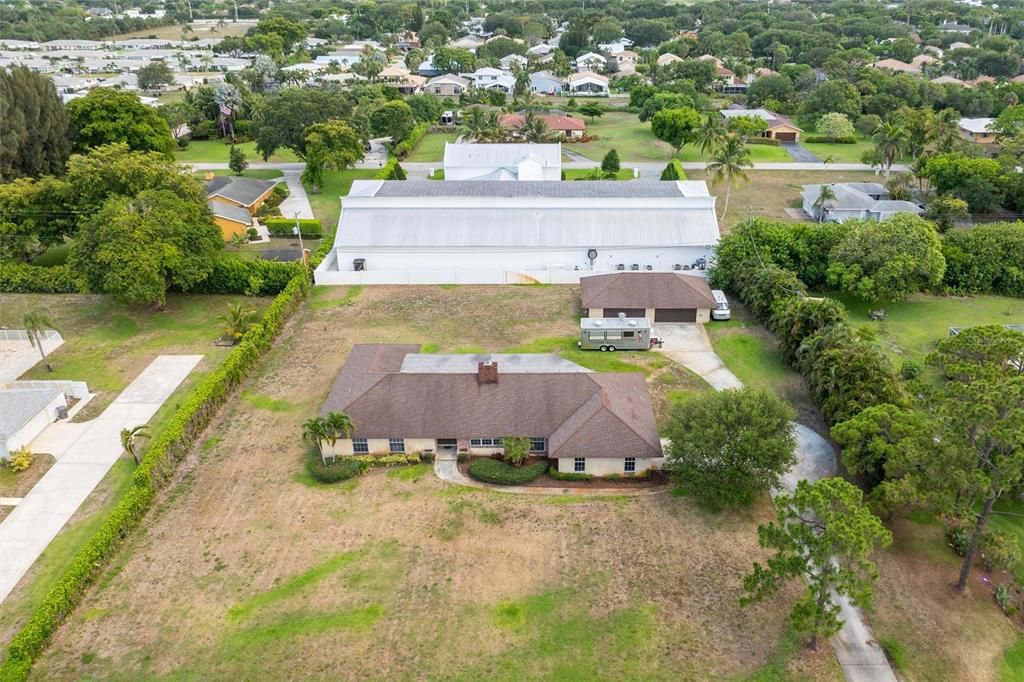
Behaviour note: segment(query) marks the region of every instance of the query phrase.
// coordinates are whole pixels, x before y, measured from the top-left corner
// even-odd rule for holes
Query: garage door
[[[697,314],[696,309],[656,309],[655,314],[655,322],[695,322]]]
[[[624,313],[626,317],[639,318],[643,318],[646,312],[645,309],[618,309],[604,308],[603,313],[605,318],[614,318],[618,317],[620,313]]]
[[[795,142],[797,134],[792,132],[779,132],[775,134],[775,138],[781,142]]]

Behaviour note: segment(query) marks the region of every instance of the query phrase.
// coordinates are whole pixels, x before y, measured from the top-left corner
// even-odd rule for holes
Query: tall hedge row
[[[901,385],[888,359],[870,343],[858,337],[847,321],[845,308],[833,299],[809,298],[803,282],[791,271],[765,259],[764,254],[744,253],[742,238],[730,235],[736,243],[726,257],[718,262],[711,272],[712,284],[734,292],[759,320],[776,334],[786,360],[805,376],[812,396],[830,425],[847,420],[866,408],[883,403],[902,404],[905,400]]]
[[[959,293],[991,293],[1016,297],[1024,297],[1024,222],[998,223],[971,228],[955,229],[946,233],[943,238],[943,252],[946,262],[944,284],[949,290]]]
[[[250,295],[267,296],[282,292],[300,268],[300,264],[260,260],[246,260],[224,253],[216,261],[210,275],[189,293],[203,294]],[[67,265],[45,267],[15,262],[0,263],[0,293],[80,293],[78,282]]]
[[[194,445],[196,440],[238,385],[250,374],[294,310],[311,289],[307,273],[293,269],[291,278],[264,313],[259,322],[251,328],[218,368],[202,380],[175,412],[166,426],[152,439],[139,466],[134,473],[131,486],[107,516],[102,525],[81,549],[56,585],[43,599],[29,619],[12,640],[0,670],[0,681],[26,680],[33,663],[45,648],[53,634],[78,604],[88,588],[127,535],[135,529],[151,506],[156,494],[167,482],[176,465]]]

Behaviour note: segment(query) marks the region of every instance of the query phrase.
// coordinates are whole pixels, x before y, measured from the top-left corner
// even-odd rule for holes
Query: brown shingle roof
[[[705,278],[671,272],[624,272],[581,277],[582,304],[584,308],[685,308],[710,309],[715,307],[715,302]]]
[[[417,346],[383,345],[358,345],[353,348],[320,412],[345,411],[355,423],[354,436],[361,438],[467,438],[518,435],[548,438],[551,457],[658,457],[662,455],[655,418],[642,374],[557,373],[549,374],[512,374],[499,372],[498,383],[478,384],[476,374],[414,374],[398,372],[405,354],[419,351]]]

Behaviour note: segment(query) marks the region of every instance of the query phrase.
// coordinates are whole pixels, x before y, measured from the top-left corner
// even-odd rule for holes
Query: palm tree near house
[[[959,129],[959,113],[950,107],[937,112],[932,121],[933,128],[931,136],[939,153],[946,153],[953,150],[960,138]]]
[[[881,159],[884,170],[883,175],[888,180],[893,163],[906,151],[907,137],[907,129],[898,122],[884,121],[875,128],[872,137],[876,151]]]
[[[479,107],[472,107],[466,113],[461,126],[462,132],[470,141],[477,142],[485,141],[489,132],[488,128],[489,124],[488,119],[487,112]]]
[[[316,416],[309,419],[302,425],[302,438],[305,443],[316,448],[317,452],[321,455],[322,460],[326,465],[327,461],[321,444],[329,438],[329,433],[325,417]]]
[[[502,141],[505,135],[506,131],[501,124],[500,118],[500,114],[498,110],[489,110],[485,112],[485,140],[489,142],[498,142]]]
[[[830,202],[836,200],[837,197],[832,184],[821,184],[819,194],[814,203],[813,206],[817,208],[818,222],[820,225],[824,220],[825,214]]]
[[[150,435],[147,425],[138,425],[130,429],[128,428],[122,428],[120,435],[120,440],[123,450],[129,453],[133,458],[136,465],[140,465],[140,458],[138,453],[139,439],[144,438],[148,438]]]
[[[342,412],[332,411],[325,418],[325,425],[327,432],[327,439],[330,444],[332,453],[334,452],[334,448],[337,441],[342,438],[350,438],[354,428],[354,424],[352,420],[346,413]]]
[[[750,157],[750,153],[740,136],[736,135],[728,135],[712,156],[711,161],[707,166],[707,171],[713,175],[713,185],[725,180],[726,184],[725,199],[721,216],[722,219],[727,213],[731,189],[740,179],[749,183],[749,178],[743,169],[753,167]]]
[[[696,142],[702,156],[706,156],[722,144],[727,134],[725,126],[721,116],[716,113],[711,113],[705,118],[703,124],[696,130]]]
[[[46,311],[38,309],[27,311],[23,316],[22,321],[28,335],[31,346],[38,350],[47,370],[51,372],[53,371],[47,357],[46,351],[43,344],[46,330],[54,328],[54,324]]]
[[[521,131],[524,141],[531,143],[538,143],[545,142],[549,136],[549,132],[545,121],[529,110],[525,116]]]

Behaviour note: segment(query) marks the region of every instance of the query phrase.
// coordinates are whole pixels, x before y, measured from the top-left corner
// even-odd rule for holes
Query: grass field
[[[786,587],[781,597],[747,609],[738,605],[739,580],[762,551],[756,546],[755,525],[772,515],[767,498],[745,513],[711,515],[678,496],[525,498],[447,486],[423,469],[376,471],[341,486],[310,485],[302,472],[299,427],[320,405],[353,342],[419,342],[436,351],[526,349],[571,353],[578,301],[575,287],[340,287],[317,290],[314,300],[286,328],[264,371],[242,388],[245,399],[231,403],[190,459],[190,468],[57,635],[33,673],[41,679],[187,677],[209,679],[308,677],[367,679],[735,679],[758,673],[762,679],[842,679],[829,651],[802,652],[784,632],[784,612],[799,586]],[[647,369],[652,383],[672,366],[658,354],[592,354],[593,362],[626,361]]]
[[[459,134],[455,132],[449,133],[427,133],[421,140],[419,144],[405,160],[409,162],[440,162],[443,160],[445,144],[449,142],[454,143]]]
[[[864,152],[870,151],[875,145],[869,137],[858,134],[856,144],[808,143],[801,141],[801,145],[816,155],[821,159],[836,163],[861,163]],[[910,163],[912,159],[908,157],[901,159],[896,163]],[[814,134],[805,132],[804,137]]]
[[[274,179],[283,177],[283,172],[276,169],[246,169],[241,176],[262,179]],[[198,179],[203,180],[208,172],[216,176],[235,175],[230,169],[217,169],[206,171],[196,171],[194,174]]]
[[[375,169],[351,169],[344,171],[331,171],[325,172],[319,194],[312,194],[310,185],[306,185],[307,195],[315,217],[319,219],[326,234],[331,234],[336,229],[341,208],[341,198],[349,192],[353,179],[373,179],[379,171]]]
[[[230,145],[221,140],[199,140],[190,142],[187,149],[175,151],[175,160],[181,163],[228,163],[230,150]],[[280,148],[270,157],[269,162],[278,163],[292,163],[300,161],[293,152],[284,148]],[[256,149],[255,142],[246,142],[236,145],[245,153],[248,163],[256,163],[264,161]]]
[[[600,161],[609,150],[616,149],[621,160],[625,163],[632,161],[668,161],[672,156],[673,150],[668,144],[656,139],[650,130],[650,125],[640,122],[636,114],[625,112],[608,112],[603,116],[593,121],[585,119],[588,135],[596,135],[598,139],[585,143],[568,143],[563,146],[563,150],[575,152],[593,160]]]
[[[225,22],[223,26],[200,24],[191,24],[193,32],[184,34],[184,39],[189,40],[193,35],[200,39],[205,38],[241,36],[256,24],[256,19],[247,21],[233,22]],[[182,30],[184,25],[169,25],[111,36],[105,40],[122,40],[134,38],[154,38],[164,40],[183,40]]]
[[[595,170],[599,170],[599,166],[592,169],[564,169],[563,172],[567,181],[584,180]],[[633,169],[624,167],[620,169],[615,178],[617,180],[632,180],[634,177]]]
[[[1024,300],[997,296],[958,297],[954,296],[914,295],[899,303],[869,304],[846,294],[830,293],[828,295],[838,299],[847,307],[852,325],[861,327],[875,335],[889,354],[898,362],[907,359],[922,362],[938,341],[947,337],[949,328],[954,326],[965,327],[986,324],[1024,324]],[[868,316],[868,310],[883,308],[887,318],[881,322],[872,322]]]

